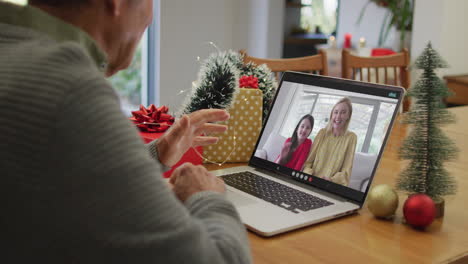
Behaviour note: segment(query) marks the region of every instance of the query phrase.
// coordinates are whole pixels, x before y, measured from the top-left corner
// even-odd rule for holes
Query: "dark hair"
[[[84,4],[86,4],[90,1],[88,0],[28,0],[29,4],[34,5],[44,5],[57,7],[68,6],[78,6]]]
[[[314,124],[314,119],[311,115],[307,114],[300,119],[295,128],[291,137],[291,146],[289,151],[284,161],[285,164],[289,162],[292,156],[293,150],[295,150],[297,148],[298,144],[297,129],[298,130],[301,123],[304,119],[308,119],[311,125],[311,131],[312,131]]]

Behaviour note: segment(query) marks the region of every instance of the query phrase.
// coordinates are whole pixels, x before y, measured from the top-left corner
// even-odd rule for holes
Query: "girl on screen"
[[[283,146],[280,154],[275,161],[277,163],[296,170],[301,170],[309,154],[312,144],[312,140],[308,138],[313,128],[314,124],[314,119],[311,115],[307,114],[302,117],[299,121],[291,137],[286,140]]]
[[[335,104],[330,114],[330,118],[326,127],[320,130],[315,138],[315,142],[310,154],[304,166],[304,172],[340,184],[347,186],[349,182],[353,164],[355,150],[357,141],[357,137],[355,133],[347,130],[352,116],[352,105],[349,98],[344,97]]]

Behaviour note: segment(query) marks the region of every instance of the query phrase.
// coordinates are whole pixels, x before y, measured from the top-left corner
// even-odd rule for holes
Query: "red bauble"
[[[404,204],[403,209],[404,216],[408,224],[418,228],[424,228],[430,225],[433,221],[435,217],[436,210],[435,205],[432,199],[428,195],[424,194],[413,194],[406,200]]]

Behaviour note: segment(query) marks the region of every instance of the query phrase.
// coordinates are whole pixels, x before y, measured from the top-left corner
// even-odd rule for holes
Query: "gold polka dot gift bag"
[[[220,123],[228,125],[229,129],[224,133],[217,135],[219,139],[218,143],[210,146],[204,147],[203,155],[205,159],[204,163],[211,162],[221,163],[228,162],[246,162],[250,159],[259,135],[262,125],[263,94],[260,89],[240,88],[236,98],[228,110],[230,114],[230,119]]]

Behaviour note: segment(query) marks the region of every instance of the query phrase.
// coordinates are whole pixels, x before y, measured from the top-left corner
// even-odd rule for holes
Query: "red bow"
[[[258,78],[252,75],[251,76],[247,76],[243,75],[245,76],[240,77],[239,81],[240,85],[239,84],[240,88],[258,88]]]
[[[162,106],[158,108],[152,104],[147,108],[140,104],[140,110],[136,111],[132,111],[133,117],[129,118],[136,123],[138,128],[143,131],[150,132],[163,132],[167,130],[174,122],[175,118],[168,114],[167,113],[169,109],[167,106]]]

